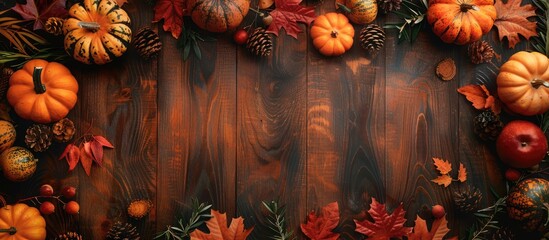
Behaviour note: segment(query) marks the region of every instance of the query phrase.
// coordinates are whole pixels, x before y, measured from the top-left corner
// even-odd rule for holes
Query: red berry
[[[79,213],[80,206],[79,205],[76,201],[71,201],[67,203],[64,208],[66,213],[71,215],[75,215]]]
[[[519,180],[521,176],[521,172],[519,170],[512,168],[508,168],[505,172],[505,178],[509,181],[517,181]]]
[[[436,218],[438,219],[444,217],[446,213],[444,207],[440,205],[434,205],[432,208],[432,215]]]
[[[53,203],[49,201],[44,201],[46,202],[41,203],[39,210],[43,215],[47,215],[51,214],[55,212],[55,207]]]
[[[234,40],[236,44],[240,45],[245,44],[248,38],[248,34],[246,30],[242,29],[240,29],[236,31],[233,36],[233,40]]]
[[[74,198],[76,194],[76,188],[71,186],[68,186],[63,188],[61,194],[62,192],[62,195],[66,198]]]
[[[43,184],[40,188],[40,196],[52,196],[54,192],[53,187],[51,185],[47,184]]]

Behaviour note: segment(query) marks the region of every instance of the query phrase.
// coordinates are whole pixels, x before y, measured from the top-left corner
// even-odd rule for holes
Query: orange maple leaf
[[[494,25],[497,27],[500,41],[505,37],[507,37],[509,44],[509,48],[513,48],[520,40],[518,33],[528,39],[533,36],[537,36],[536,27],[536,22],[532,22],[527,19],[529,17],[536,16],[535,7],[530,4],[527,4],[521,7],[521,0],[508,0],[505,5],[502,0],[498,0],[494,5],[496,9],[497,15]]]
[[[439,174],[448,174],[452,169],[451,163],[449,161],[438,158],[433,158],[434,164],[439,172],[441,173]]]
[[[199,230],[195,230],[190,234],[191,240],[245,240],[252,231],[253,227],[249,229],[245,229],[244,223],[244,219],[242,217],[234,218],[232,220],[229,227],[227,227],[227,218],[225,213],[221,214],[221,213],[215,210],[211,210],[211,214],[212,216],[206,223],[210,233],[205,233]]]
[[[448,221],[446,220],[446,216],[435,220],[433,223],[430,231],[428,231],[426,221],[417,215],[413,232],[408,234],[408,240],[442,240],[443,238],[450,230],[447,226]]]
[[[432,180],[431,181],[438,184],[439,185],[444,185],[444,187],[448,187],[452,182],[452,178],[449,175],[445,174],[446,175],[441,175],[436,178]]]
[[[473,107],[479,110],[489,109],[490,108],[494,113],[499,114],[501,111],[501,104],[499,100],[490,94],[489,90],[483,85],[470,84],[462,87],[456,90],[461,94],[464,95],[468,101],[472,103]]]
[[[467,179],[467,173],[465,168],[463,164],[461,163],[460,163],[458,175],[458,180],[461,182],[465,182]]]

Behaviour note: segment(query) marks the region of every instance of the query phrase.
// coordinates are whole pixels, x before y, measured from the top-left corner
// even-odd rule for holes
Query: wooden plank
[[[272,55],[262,58],[256,57],[243,48],[238,53],[238,97],[237,101],[238,111],[237,154],[238,158],[237,185],[238,215],[245,216],[247,225],[266,225],[263,216],[264,211],[261,202],[278,200],[280,204],[287,205],[286,217],[288,224],[294,232],[298,232],[299,223],[305,216],[305,202],[306,170],[305,166],[306,152],[305,118],[306,104],[306,65],[307,43],[305,34],[299,34],[297,41],[283,32],[277,37],[272,37],[274,44]],[[257,227],[253,234],[254,239],[264,239],[264,229]]]

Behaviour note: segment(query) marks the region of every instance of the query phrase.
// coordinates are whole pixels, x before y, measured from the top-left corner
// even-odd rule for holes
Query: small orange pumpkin
[[[4,206],[0,208],[0,240],[42,240],[46,239],[47,232],[46,231],[46,221],[41,215],[38,209],[34,207],[31,207],[23,203],[19,203],[12,205],[6,205],[5,200],[1,197]]]
[[[541,114],[549,110],[549,59],[543,54],[536,52],[531,52],[521,51],[514,54],[501,66],[500,71],[497,77],[497,90],[499,99],[513,112],[526,116],[531,116]]]
[[[38,161],[31,152],[27,148],[17,146],[9,148],[0,154],[0,167],[2,171],[5,178],[11,181],[16,182],[20,182],[25,181],[32,177],[36,170]]]
[[[35,59],[27,62],[22,69],[17,71],[10,77],[7,95],[8,102],[14,109],[18,116],[24,119],[31,120],[37,123],[49,123],[58,121],[65,117],[74,106],[77,100],[78,84],[75,78],[65,66],[59,63],[53,62],[49,62],[39,59]]]
[[[310,31],[311,38],[313,39],[313,46],[318,49],[320,53],[326,56],[337,56],[343,54],[353,46],[354,28],[345,15],[339,13],[331,12],[319,16],[315,19]]]
[[[238,27],[248,13],[250,4],[250,0],[189,0],[187,4],[193,22],[203,29],[212,32],[224,32],[235,29]]]
[[[356,24],[360,24],[362,25],[370,23],[375,20],[378,12],[378,6],[376,0],[336,0],[336,9],[341,8],[346,16],[348,17],[350,21]]]
[[[464,45],[479,40],[481,36],[489,32],[492,27],[496,17],[496,10],[494,6],[494,0],[430,0],[427,12],[427,20],[432,27],[435,34],[441,38],[444,43],[454,43],[458,45]]]

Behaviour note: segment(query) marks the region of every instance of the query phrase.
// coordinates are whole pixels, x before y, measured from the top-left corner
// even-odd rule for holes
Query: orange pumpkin
[[[336,0],[336,8],[341,8],[346,16],[348,17],[350,21],[356,24],[360,24],[362,25],[370,23],[375,20],[378,12],[378,6],[376,0]]]
[[[526,116],[531,116],[541,114],[549,110],[549,59],[543,54],[536,52],[531,52],[521,51],[514,54],[501,66],[500,71],[497,77],[497,88],[498,96],[503,103],[513,112]]]
[[[331,12],[317,17],[314,22],[310,32],[314,47],[319,50],[320,53],[326,56],[337,56],[343,54],[352,47],[354,34],[354,29],[345,15],[339,13]]]
[[[12,123],[8,122],[9,121],[0,120],[0,153],[11,147],[14,143],[16,139],[16,130]]]
[[[427,19],[432,28],[434,33],[441,38],[444,43],[454,43],[460,45],[467,44],[478,40],[492,28],[496,15],[496,10],[494,6],[494,0],[430,0],[427,15]]]
[[[44,218],[40,214],[39,210],[33,207],[31,207],[23,203],[18,203],[14,205],[6,205],[4,200],[2,200],[5,206],[0,209],[0,240],[42,240],[46,239],[46,223]]]
[[[250,4],[250,0],[188,0],[188,8],[190,12],[191,18],[196,25],[205,30],[212,32],[224,32],[235,29],[239,26],[248,12]]]
[[[67,53],[77,60],[87,64],[104,64],[112,61],[115,57],[119,57],[125,53],[131,41],[132,32],[129,25],[130,19],[126,12],[117,5],[115,0],[85,0],[81,3],[74,4],[69,10],[70,17],[64,22],[63,31],[65,35],[64,42],[64,47]]]
[[[0,168],[2,171],[5,178],[11,181],[16,182],[20,182],[25,181],[32,177],[36,170],[37,166],[38,159],[34,158],[34,156],[27,148],[17,146],[9,148],[0,154]]]
[[[14,73],[10,78],[7,96],[8,101],[14,109],[18,116],[24,119],[31,120],[38,123],[48,123],[58,121],[65,117],[74,106],[77,100],[78,84],[75,78],[65,66],[59,63],[53,62],[48,62],[44,60],[35,59],[29,61],[19,70]]]

